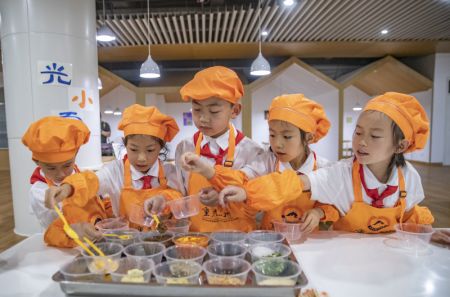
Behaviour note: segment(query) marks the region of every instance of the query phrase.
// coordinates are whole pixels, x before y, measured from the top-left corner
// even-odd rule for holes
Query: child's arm
[[[49,188],[47,184],[42,182],[37,182],[32,185],[29,193],[31,209],[35,215],[43,229],[46,229],[58,216],[56,212],[53,208],[51,209],[47,208],[45,204],[45,194],[47,189]]]

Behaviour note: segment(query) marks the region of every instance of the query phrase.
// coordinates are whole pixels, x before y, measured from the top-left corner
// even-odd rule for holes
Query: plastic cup
[[[173,239],[174,244],[177,245],[191,244],[198,245],[202,247],[207,247],[209,242],[209,236],[205,234],[196,232],[188,232],[190,233],[185,233],[176,235]]]
[[[167,261],[181,261],[185,260],[194,261],[200,264],[202,264],[205,256],[207,252],[205,248],[197,245],[187,244],[189,245],[176,245],[168,248],[164,251],[164,255]]]
[[[428,225],[424,225],[411,223],[404,223],[395,225],[396,235],[398,239],[402,241],[402,247],[405,249],[417,252],[425,250],[428,248],[431,237],[434,231],[432,227]]]
[[[144,283],[148,283],[151,278],[151,273],[154,268],[154,264],[153,260],[144,258],[139,258],[128,257],[124,258],[121,258],[118,263],[119,265],[116,271],[111,273],[111,277],[114,282],[123,282]]]
[[[205,271],[208,283],[211,285],[226,285],[241,286],[246,284],[248,273],[251,269],[251,265],[246,261],[242,259],[238,258],[216,258],[206,261],[203,265],[203,270]]]
[[[92,273],[101,274],[106,274],[110,273],[114,271],[118,268],[118,261],[120,258],[124,247],[117,243],[104,242],[106,243],[97,243],[96,245],[106,256],[98,256],[97,257],[97,252],[90,247],[89,248],[96,256],[89,256],[86,251],[82,250],[82,254],[86,260],[89,269]]]
[[[189,232],[189,229],[191,224],[189,220],[187,219],[182,219],[178,220],[174,219],[172,220],[168,220],[163,222],[167,227],[168,231],[172,232],[175,234],[185,233]]]
[[[138,230],[134,229],[120,229],[116,230],[110,230],[103,232],[103,237],[106,242],[109,242],[118,243],[124,246],[128,246],[129,245],[140,241],[140,233]],[[104,236],[108,234],[125,235],[130,236],[130,238],[128,239],[120,239],[119,237],[113,236]]]
[[[199,276],[202,270],[202,266],[198,263],[193,261],[171,261],[169,262],[164,262],[156,265],[153,272],[155,276],[156,280],[159,284],[199,284]]]
[[[158,264],[161,262],[163,254],[165,248],[164,244],[157,242],[142,242],[136,243],[128,246],[124,249],[124,253],[125,253],[127,257],[136,258],[144,258],[153,260],[154,264]]]
[[[280,233],[283,234],[288,241],[293,241],[298,240],[302,236],[302,232],[300,231],[302,224],[300,223],[290,223],[279,221],[273,221],[274,229],[275,231]]]
[[[104,219],[98,222],[95,226],[99,231],[103,233],[108,231],[117,230],[122,230],[129,229],[129,224],[127,220],[123,218],[107,218],[109,219]]]
[[[285,239],[285,237],[282,233],[268,230],[258,230],[248,233],[248,241],[250,245],[266,243],[272,242],[276,243],[281,242]]]
[[[211,239],[215,242],[219,242],[226,243],[224,242],[230,243],[234,243],[245,244],[247,237],[247,233],[235,230],[224,230],[220,231],[214,232],[211,235]]]
[[[295,262],[285,259],[262,259],[252,264],[252,269],[255,275],[256,282],[258,285],[273,286],[295,286],[297,282],[299,276],[301,272],[300,266]]]
[[[250,254],[251,256],[252,262],[255,262],[263,258],[288,258],[291,253],[291,249],[286,245],[279,243],[263,243],[265,244],[252,245],[249,249]]]
[[[218,242],[220,243],[214,243],[209,245],[207,249],[209,256],[210,259],[212,259],[220,257],[239,258],[244,259],[247,252],[247,251],[246,247],[242,244],[236,243],[222,243]]]
[[[199,213],[200,209],[200,203],[199,196],[197,195],[190,195],[192,196],[188,196],[178,199],[167,202],[167,203],[170,208],[172,213],[176,219],[181,219],[197,215]]]
[[[143,242],[157,242],[161,243],[165,245],[165,247],[168,247],[172,245],[172,239],[174,238],[174,234],[171,232],[160,233],[157,231],[151,231],[149,232],[141,233],[140,236],[140,240]]]
[[[72,281],[98,281],[102,280],[103,276],[99,274],[95,274],[90,271],[88,267],[87,258],[80,257],[72,260],[71,262],[67,263],[61,267],[60,272],[64,277],[65,280]]]

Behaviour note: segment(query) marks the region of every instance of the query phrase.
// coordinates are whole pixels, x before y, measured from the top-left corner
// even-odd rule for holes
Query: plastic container
[[[191,224],[189,220],[187,219],[179,219],[181,220],[172,219],[174,220],[170,220],[164,221],[164,223],[167,227],[168,231],[172,232],[175,234],[185,233],[189,232],[189,229]]]
[[[168,248],[164,251],[164,255],[167,261],[181,261],[185,260],[194,261],[200,264],[202,264],[205,256],[207,252],[206,249],[200,246],[191,244],[184,245],[176,245]]]
[[[153,260],[154,264],[158,264],[161,262],[163,254],[165,248],[164,244],[157,242],[142,242],[140,243],[136,243],[128,246],[124,249],[124,253],[125,253],[127,257],[138,258],[144,258]]]
[[[188,232],[190,233],[185,233],[176,235],[173,239],[174,244],[177,245],[192,244],[207,248],[209,241],[209,236],[205,234],[196,232]]]
[[[434,231],[432,227],[428,225],[424,225],[411,223],[405,223],[401,224],[395,224],[396,235],[399,240],[401,240],[401,247],[405,249],[417,252],[425,250],[428,248],[431,237]]]
[[[126,219],[122,218],[107,218],[109,219],[104,219],[98,222],[95,226],[100,232],[109,232],[113,230],[122,230],[129,229],[129,223]]]
[[[87,259],[83,257],[79,257],[74,259],[70,262],[64,265],[60,270],[61,274],[63,275],[65,280],[72,281],[100,281],[103,279],[103,275],[93,273],[89,270],[88,265]]]
[[[299,276],[301,272],[300,266],[295,262],[285,259],[263,259],[253,263],[252,268],[253,272],[254,272],[257,285],[276,286],[295,286],[297,282]]]
[[[155,276],[156,280],[159,284],[165,284],[169,285],[174,284],[199,284],[199,276],[202,270],[202,266],[198,263],[193,261],[173,261],[169,262],[164,262],[156,265],[153,272]]]
[[[302,235],[301,229],[302,223],[290,223],[279,221],[273,221],[274,229],[275,231],[280,233],[283,234],[288,241],[294,241],[299,239]]]
[[[206,261],[203,265],[203,270],[205,271],[208,283],[211,285],[226,285],[241,286],[245,285],[247,281],[247,277],[251,267],[250,263],[242,259],[238,258],[216,258]]]
[[[268,230],[258,230],[248,233],[248,243],[251,245],[265,243],[273,242],[275,243],[282,242],[285,238],[285,237],[282,233]]]
[[[87,262],[88,268],[92,273],[101,274],[107,274],[115,271],[118,267],[118,261],[120,258],[124,247],[117,243],[108,243],[97,243],[96,246],[106,255],[104,256],[89,256],[86,251],[82,250],[82,254]],[[96,255],[98,253],[90,247],[88,248]]]
[[[151,231],[149,232],[141,233],[140,236],[140,240],[143,242],[158,242],[164,244],[166,248],[167,247],[171,246],[173,244],[172,241],[173,237],[174,239],[174,234],[171,232],[160,233],[157,231]]]
[[[199,213],[200,209],[200,203],[199,196],[197,195],[190,195],[192,196],[188,196],[178,199],[167,202],[167,204],[170,208],[172,213],[176,219],[181,219],[186,218],[197,215]]]
[[[247,252],[247,248],[243,244],[233,243],[222,243],[218,242],[220,243],[214,243],[209,245],[207,249],[208,253],[210,259],[219,258],[217,257],[234,258],[239,258],[244,259]]]
[[[211,234],[211,238],[214,242],[223,243],[227,242],[228,243],[234,243],[245,244],[247,237],[247,233],[235,230],[223,230],[221,231],[214,232]]]
[[[103,232],[103,237],[106,242],[109,242],[118,243],[124,246],[125,246],[138,242],[140,242],[140,233],[138,230],[134,229],[121,229],[117,230],[111,230]],[[104,236],[108,234],[125,235],[131,237],[128,239],[120,239],[119,237],[111,236]]]
[[[249,248],[249,252],[251,256],[252,262],[255,262],[263,258],[288,258],[291,253],[291,251],[290,247],[284,244],[278,243],[267,243],[263,244],[253,245]]]
[[[148,283],[151,278],[151,273],[154,268],[154,264],[153,260],[144,258],[139,258],[127,257],[125,258],[121,258],[118,263],[119,265],[118,269],[114,272],[111,273],[111,277],[114,282],[123,282],[144,283]]]

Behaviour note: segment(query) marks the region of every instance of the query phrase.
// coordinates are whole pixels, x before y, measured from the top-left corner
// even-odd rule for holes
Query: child
[[[327,165],[328,161],[318,156],[309,149],[309,144],[317,142],[327,134],[330,124],[321,105],[309,99],[305,98],[303,94],[290,94],[274,98],[269,109],[269,115],[270,151],[265,152],[258,160],[264,167],[263,175],[273,172],[282,172],[286,170],[294,170],[296,174],[302,175]],[[309,232],[318,226],[319,221],[336,221],[340,215],[331,205],[320,205],[315,201],[310,199],[310,193],[299,192],[286,200],[279,200],[277,194],[280,188],[289,187],[288,183],[279,184],[274,184],[269,192],[265,191],[263,199],[255,200],[250,197],[248,205],[258,210],[265,211],[262,223],[262,229],[273,229],[273,221],[283,221],[291,223],[303,222],[302,227],[302,232]],[[195,156],[186,156],[191,169],[205,176],[220,190],[227,184],[241,185],[245,184],[245,177],[242,172],[237,171],[231,172],[216,166],[217,170]],[[220,196],[224,197],[231,188],[227,188]],[[258,188],[258,181],[251,185]]]
[[[75,164],[75,159],[79,148],[89,140],[90,132],[86,125],[79,120],[49,116],[32,123],[21,140],[32,152],[32,159],[38,166],[31,177],[30,201],[32,210],[38,219],[42,227],[46,229],[44,240],[48,245],[59,247],[73,247],[77,245],[64,233],[62,221],[58,217],[55,211],[45,198],[45,192],[50,186],[60,185],[63,181],[74,177],[74,173],[79,171]],[[70,199],[65,200],[62,204],[62,211],[71,226],[81,237],[85,236],[93,238],[100,236],[93,226],[97,221],[107,217],[105,207],[100,198],[94,195],[89,199],[84,199],[79,196],[75,195]]]
[[[192,100],[192,111],[194,123],[199,130],[195,135],[180,142],[176,150],[176,164],[178,177],[183,183],[182,192],[191,195],[200,193],[200,199],[204,206],[199,214],[191,218],[191,231],[209,232],[222,229],[232,229],[244,231],[253,230],[256,226],[255,218],[256,212],[251,211],[243,204],[239,203],[226,209],[217,206],[218,194],[211,190],[211,183],[201,175],[194,173],[190,173],[183,169],[185,162],[182,156],[184,152],[194,152],[209,163],[239,169],[243,167],[263,151],[255,142],[245,136],[229,122],[238,116],[241,110],[240,99],[243,95],[243,85],[235,72],[225,67],[215,66],[203,70],[197,73],[192,80],[182,87],[180,91],[182,99],[186,101]],[[246,173],[250,178],[258,174],[250,169]]]
[[[359,117],[354,133],[352,145],[355,157],[342,160],[330,167],[320,169],[305,176],[300,176],[301,182],[288,191],[311,190],[312,198],[321,202],[332,204],[339,210],[341,217],[334,225],[334,229],[355,232],[372,233],[391,232],[395,230],[394,225],[400,222],[409,222],[421,224],[432,224],[434,219],[429,210],[417,205],[425,198],[419,175],[412,165],[404,159],[403,153],[410,152],[421,149],[425,146],[429,132],[429,121],[423,108],[415,97],[395,92],[389,92],[370,100]],[[241,191],[233,196],[233,200],[241,201],[246,192]],[[271,178],[279,179],[294,178],[286,176],[272,176]],[[287,190],[283,195],[289,195]],[[246,193],[251,198],[252,193]]]
[[[172,188],[179,187],[176,180],[176,172],[174,166],[170,164],[163,164],[158,157],[164,155],[165,143],[172,140],[179,131],[178,126],[173,118],[162,113],[154,106],[147,107],[135,104],[124,110],[123,115],[118,128],[124,132],[124,141],[127,151],[127,156],[122,160],[114,160],[95,173],[91,173],[91,180],[83,185],[79,185],[72,183],[64,183],[60,189],[59,200],[69,197],[72,192],[77,192],[92,188],[98,188],[98,194],[110,194],[114,215],[124,217],[130,221],[130,227],[143,230],[150,226],[144,225],[145,216],[144,212],[148,214],[161,212],[165,209],[166,199],[170,200],[180,198],[181,194]]]

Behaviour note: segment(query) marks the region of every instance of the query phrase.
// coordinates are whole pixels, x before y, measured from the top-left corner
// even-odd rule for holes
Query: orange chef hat
[[[181,96],[184,101],[188,101],[192,99],[197,100],[203,100],[212,97],[218,97],[235,104],[244,94],[242,82],[234,71],[228,68],[221,66],[213,66],[200,71],[195,74],[194,78],[183,86],[180,91]]]
[[[141,134],[154,136],[167,142],[172,140],[178,132],[179,128],[176,122],[173,118],[162,113],[154,106],[144,106],[137,104],[133,104],[125,109],[121,120],[118,126],[118,130],[123,130],[125,136],[133,134]]]
[[[276,120],[286,121],[296,126],[306,132],[314,134],[313,143],[318,141],[327,134],[330,127],[330,122],[328,119],[322,106],[316,102],[307,98],[302,94],[290,94],[279,96],[273,99],[269,109],[269,121]]]
[[[370,100],[365,107],[364,111],[369,110],[373,110],[381,112],[385,114],[395,122],[403,132],[405,139],[409,141],[410,145],[406,151],[409,152],[424,148],[428,139],[429,131],[429,122],[425,110],[417,99],[413,96],[395,92],[388,92]]]
[[[90,132],[87,126],[82,121],[75,119],[65,118],[54,116],[48,116],[50,117],[45,117],[31,124],[23,136],[22,139],[23,144],[29,148],[32,152],[32,158],[35,160],[48,163],[57,163],[66,161],[75,157],[80,147],[84,144],[88,142],[90,136]]]

